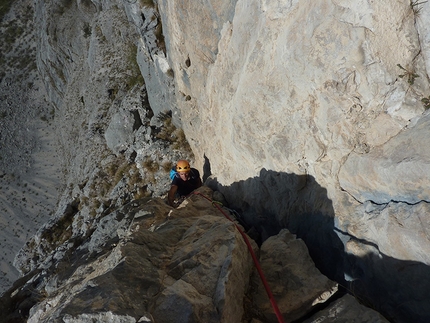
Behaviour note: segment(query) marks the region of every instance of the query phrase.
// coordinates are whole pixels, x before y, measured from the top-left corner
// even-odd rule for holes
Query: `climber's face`
[[[189,178],[189,172],[180,172],[179,175],[182,180],[187,181]]]

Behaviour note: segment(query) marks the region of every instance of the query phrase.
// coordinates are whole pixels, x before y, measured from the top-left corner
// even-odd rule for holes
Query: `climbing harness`
[[[232,222],[243,238],[243,239],[247,246],[253,260],[255,266],[258,272],[267,294],[269,298],[271,304],[279,323],[285,323],[282,315],[281,314],[267,281],[265,277],[259,262],[255,254],[251,244],[247,236],[243,231],[231,218],[221,207],[222,203],[214,201],[200,192],[193,192],[192,194],[201,196],[207,200],[223,214],[225,218]]]

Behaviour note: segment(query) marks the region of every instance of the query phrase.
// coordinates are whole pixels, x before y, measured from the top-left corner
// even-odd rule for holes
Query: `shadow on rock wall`
[[[305,241],[311,256],[319,269],[331,279],[338,281],[343,279],[343,272],[339,264],[343,262],[344,252],[343,244],[334,230],[334,212],[331,201],[327,196],[327,191],[317,183],[313,176],[290,174],[262,169],[259,177],[252,178],[234,183],[229,186],[223,186],[214,179],[209,178],[206,183],[211,189],[220,191],[225,197],[230,207],[240,212],[249,228],[253,228],[258,231],[260,238],[259,243],[276,234],[284,227]]]
[[[430,322],[430,267],[420,262],[399,260],[383,254],[368,253],[361,257],[357,257],[349,254],[345,255],[346,262],[344,267],[345,273],[354,279],[347,285],[350,292],[360,300],[363,304],[373,308],[383,314],[392,322],[402,322],[426,323]]]
[[[225,186],[217,182],[216,178],[209,178],[205,184],[215,191],[220,191],[224,196],[229,206],[240,213],[249,229],[254,228],[259,234],[259,243],[276,234],[283,228],[287,229],[305,242],[318,269],[325,275],[347,289],[364,304],[375,309],[394,322],[430,322],[430,268],[422,263],[402,261],[378,254],[368,253],[358,257],[345,252],[344,242],[353,239],[358,245],[367,244],[335,229],[335,217],[332,201],[328,198],[326,189],[320,186],[312,176],[291,174],[262,169],[259,176]]]

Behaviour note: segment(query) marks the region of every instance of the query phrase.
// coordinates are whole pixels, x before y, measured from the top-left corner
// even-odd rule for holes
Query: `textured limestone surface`
[[[366,322],[371,323],[388,323],[389,321],[378,313],[374,311],[370,310],[364,306],[358,303],[356,299],[350,295],[346,295],[335,302],[325,310],[315,315],[311,318],[303,322],[306,323],[323,323],[327,322],[364,323]]]
[[[306,246],[302,240],[296,238],[284,228],[278,235],[271,237],[265,241],[261,247],[260,254],[260,261],[263,272],[266,272],[266,278],[270,286],[273,286],[273,295],[277,302],[280,311],[287,322],[291,322],[301,318],[305,314],[309,313],[314,310],[314,305],[324,302],[337,291],[337,284],[329,279],[318,271],[308,253]],[[255,281],[257,286],[254,298],[254,303],[265,318],[273,322],[277,321],[263,285],[259,277],[255,277]]]
[[[427,112],[413,125],[384,144],[377,147],[367,154],[363,155],[351,153],[339,173],[339,182],[343,189],[347,191],[361,202],[371,201],[377,204],[385,204],[393,201],[414,204],[421,202],[430,202],[430,190],[429,179],[426,175],[430,173],[430,150],[425,143],[429,133],[430,116]]]
[[[187,199],[176,209],[169,206],[161,198],[136,200],[99,218],[97,227],[82,238],[79,232],[72,232],[61,244],[48,241],[46,234],[55,234],[54,227],[47,227],[38,234],[21,254],[20,268],[25,276],[0,299],[0,308],[4,322],[73,322],[77,323],[102,322],[239,322],[261,319],[265,322],[273,322],[274,314],[259,280],[251,277],[255,268],[245,241],[233,223],[206,199],[198,195],[193,195]],[[304,243],[284,229],[278,236],[267,240],[261,250],[260,261],[269,285],[273,291],[285,319],[298,319],[307,315],[313,305],[327,302],[337,284],[320,274],[309,257]],[[213,193],[209,188],[202,188],[198,191],[210,199]],[[258,254],[258,245],[248,237],[252,249]],[[284,276],[282,280],[275,279],[280,275]],[[79,217],[79,210],[74,218]]]
[[[192,147],[205,154],[210,161],[212,169],[222,183],[226,184],[255,175],[263,168],[278,171],[289,171],[299,174],[310,173],[334,195],[336,191],[335,176],[342,160],[352,151],[364,153],[395,135],[415,117],[420,116],[424,109],[418,100],[427,93],[428,84],[426,71],[414,18],[407,1],[397,1],[395,5],[388,1],[369,2],[337,1],[289,1],[285,3],[250,1],[225,2],[219,1],[213,9],[202,3],[189,8],[186,3],[167,4],[161,0],[159,7],[165,21],[166,44],[176,77],[177,91],[191,96],[189,101],[178,101],[184,121],[183,126],[191,141]],[[409,65],[421,72],[411,91],[406,81],[397,76],[402,72],[396,64]],[[217,18],[191,32],[192,23],[206,16]],[[387,130],[377,124],[390,124]],[[196,157],[203,164],[203,153]]]
[[[352,289],[362,291],[369,297],[379,298],[385,313],[392,312],[398,321],[407,320],[409,316],[390,301],[383,305],[380,292],[371,296],[375,280],[386,281],[380,268],[390,268],[390,279],[406,282],[407,276],[399,270],[410,262],[417,265],[422,280],[427,271],[421,267],[428,263],[426,255],[429,245],[427,208],[410,204],[427,203],[427,178],[429,158],[425,146],[427,112],[421,100],[429,96],[429,35],[425,21],[430,17],[430,3],[412,3],[408,1],[250,1],[223,1],[195,4],[160,0],[159,5],[169,62],[174,72],[178,106],[183,127],[200,168],[209,166],[214,180],[213,187],[222,191],[231,205],[244,211],[250,224],[257,226],[263,239],[275,233],[276,223],[286,227],[305,241],[313,258],[326,274],[330,273]],[[429,312],[413,310],[422,302],[428,286],[417,284],[418,300],[397,301],[408,306],[415,319],[424,321]],[[378,206],[367,209],[363,204],[388,204],[386,211],[381,212]]]
[[[392,203],[380,206],[369,202],[357,209],[356,217],[351,219],[351,224],[348,228],[352,236],[360,235],[367,242],[377,245],[381,253],[388,255],[400,260],[415,259],[421,263],[428,265],[430,264],[429,254],[430,250],[428,244],[430,219],[429,217],[430,207],[429,203],[421,202],[414,205],[410,205],[406,203]]]
[[[109,235],[115,232],[115,225],[126,225],[132,218],[112,216],[113,212],[135,200],[149,195],[162,196],[168,187],[168,172],[176,159],[196,157],[194,165],[207,177],[211,174],[209,185],[223,194],[228,205],[242,213],[241,222],[260,244],[285,227],[305,243],[314,262],[322,273],[395,322],[428,322],[430,317],[428,276],[429,226],[427,175],[429,158],[426,147],[428,115],[421,100],[429,97],[430,38],[429,33],[430,3],[405,0],[260,1],[254,0],[188,2],[184,1],[83,1],[36,1],[34,5],[38,69],[53,107],[59,160],[64,168],[65,188],[60,194],[57,211],[17,256],[15,264],[25,272],[49,269],[56,261],[61,271],[70,250],[86,243],[95,256],[101,252],[100,242],[110,245]],[[179,289],[181,302],[197,295],[196,307],[210,305],[207,298],[198,296],[186,281],[171,284],[161,293],[157,303],[163,310]],[[98,313],[88,313],[88,319],[110,317],[111,303]],[[109,258],[100,260],[112,264],[120,259],[120,247]],[[32,311],[35,319],[47,311],[38,304]],[[45,287],[48,293],[57,290],[55,278]],[[48,145],[40,145],[40,158],[49,153]],[[27,295],[40,281],[36,279],[23,295]],[[81,319],[78,313],[69,314],[68,320]],[[89,287],[83,295],[86,300],[93,296]],[[120,313],[111,320],[129,320]],[[26,133],[9,131],[8,138]],[[121,229],[116,239],[127,239]],[[53,194],[46,194],[51,204],[55,203]],[[37,195],[38,191],[28,193],[28,199]],[[123,269],[133,265],[123,261]],[[77,301],[69,309],[83,305]],[[101,296],[96,305],[107,301]],[[21,308],[29,313],[28,303]]]

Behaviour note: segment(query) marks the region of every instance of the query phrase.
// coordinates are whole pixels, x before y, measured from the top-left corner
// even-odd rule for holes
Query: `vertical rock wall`
[[[429,289],[425,284],[408,286],[407,282],[414,274],[423,279],[427,273],[425,250],[429,249],[426,207],[398,203],[427,203],[428,186],[427,171],[428,160],[426,144],[421,138],[427,134],[425,105],[420,100],[429,96],[429,36],[425,22],[430,15],[430,4],[405,1],[282,1],[206,1],[198,3],[160,1],[158,3],[162,19],[168,58],[174,72],[178,104],[183,127],[195,154],[199,168],[209,166],[216,180],[210,184],[223,191],[231,205],[246,212],[249,223],[256,225],[263,236],[278,225],[286,226],[304,239],[323,268],[336,270],[333,274],[367,297],[376,299],[384,310],[404,319],[411,315],[419,321],[430,314],[410,309],[421,303]],[[404,289],[407,296],[386,300],[394,289]],[[408,300],[415,289],[417,301]],[[411,270],[402,271],[411,261]],[[372,289],[377,285],[381,292]]]
[[[376,301],[381,310],[400,320],[412,317],[417,321],[430,316],[421,308],[428,290],[427,284],[407,283],[414,277],[427,277],[427,255],[419,250],[429,250],[426,175],[428,155],[421,138],[425,138],[427,116],[421,100],[430,95],[428,71],[430,52],[428,29],[425,22],[430,15],[430,3],[411,3],[407,0],[264,1],[204,1],[197,3],[161,0],[142,2],[88,1],[50,3],[36,2],[40,43],[38,65],[45,80],[50,97],[57,107],[65,163],[68,168],[69,196],[81,197],[81,207],[85,207],[82,197],[93,198],[93,186],[100,187],[105,179],[99,171],[120,155],[129,160],[145,161],[152,126],[160,122],[156,117],[159,112],[172,111],[174,124],[182,126],[196,158],[197,169],[209,169],[216,178],[210,184],[222,191],[231,205],[243,211],[248,222],[256,227],[263,240],[285,226],[305,240],[313,257],[326,274],[331,275],[365,298]],[[142,73],[153,114],[140,99],[145,96],[142,85],[133,78]],[[166,158],[165,150],[159,148],[150,158],[160,161]],[[393,231],[402,236],[401,243],[394,243]],[[119,181],[117,192],[128,188]],[[145,126],[133,129],[136,120]],[[383,190],[386,180],[393,184]],[[90,217],[92,209],[88,207],[86,216]],[[402,289],[402,295],[391,293]],[[184,152],[178,149],[175,158]]]

